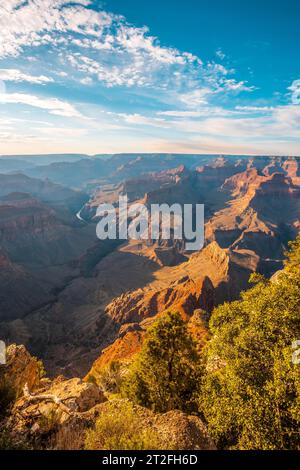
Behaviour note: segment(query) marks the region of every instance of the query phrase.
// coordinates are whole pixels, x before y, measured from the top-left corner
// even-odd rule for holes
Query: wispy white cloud
[[[161,111],[157,113],[159,115],[171,117],[180,118],[190,118],[199,117],[203,114],[199,111],[185,111],[175,110],[173,111]]]
[[[294,139],[300,139],[300,105],[288,104],[287,105],[267,106],[237,106],[232,109],[227,109],[215,106],[198,106],[197,110],[189,110],[191,109],[179,110],[162,111],[155,113],[165,120],[160,126],[171,130],[177,134],[185,135],[186,139],[190,139],[189,135],[198,135],[207,138],[222,138],[224,142],[229,140],[234,141],[238,139],[245,141],[248,145],[252,142],[260,142],[269,139],[270,143],[280,141],[286,141]],[[146,125],[154,126],[153,120],[149,117],[138,116],[138,120]],[[188,108],[192,102],[187,101]],[[158,125],[161,123],[154,121]]]
[[[87,77],[80,79],[80,83],[84,85],[91,85],[93,83],[93,79],[90,77]]]
[[[223,79],[218,80],[218,75],[212,79],[209,80],[208,84],[204,87],[199,88],[195,87],[190,91],[182,93],[178,95],[178,99],[185,105],[191,108],[197,108],[207,104],[210,98],[214,95],[223,94],[227,92],[235,93],[246,92],[250,92],[254,91],[255,87],[253,86],[249,86],[243,81],[237,81],[234,79]]]
[[[152,87],[164,90],[173,90],[181,93],[184,87],[183,95],[196,89],[194,99],[198,104],[201,97],[198,90],[207,88],[224,92],[251,91],[246,83],[227,77],[235,71],[228,69],[223,65],[212,62],[205,64],[200,58],[186,51],[180,51],[176,48],[163,46],[156,37],[150,35],[147,27],[135,27],[127,22],[124,17],[93,8],[93,2],[89,0],[77,0],[73,2],[66,0],[2,0],[0,7],[0,58],[23,55],[28,53],[32,57],[32,50],[46,45],[50,50],[55,47],[60,56],[62,69],[68,64],[82,75],[74,78],[83,84],[90,84],[90,78],[109,87]]]
[[[256,88],[254,85],[250,86],[244,81],[237,81],[234,79],[227,79],[222,82],[222,86],[223,85],[225,90],[237,92],[243,92],[241,91],[251,92],[255,90]]]
[[[180,101],[185,105],[192,108],[201,106],[207,104],[209,95],[213,94],[213,90],[209,88],[199,88],[192,91],[182,93],[178,96],[179,100]]]
[[[269,111],[269,113],[256,116],[241,117],[240,115],[224,117],[219,116],[206,118],[199,120],[185,120],[179,124],[175,122],[173,124],[176,128],[187,133],[193,133],[208,136],[222,136],[224,140],[240,138],[248,142],[264,139],[268,139],[275,142],[278,139],[283,139],[300,138],[300,106],[286,105],[288,106],[279,106]]]
[[[78,118],[83,116],[73,105],[65,101],[60,100],[56,98],[41,98],[33,95],[20,93],[8,93],[0,95],[0,103],[9,104],[19,104],[46,110],[51,114],[59,116],[68,117]]]
[[[94,146],[94,151],[133,150],[136,142],[145,143],[144,151],[151,151],[161,142],[161,151],[182,148],[198,151],[215,148],[222,152],[229,148],[243,149],[250,148],[252,144],[262,149],[284,148],[295,149],[299,140],[300,118],[300,79],[293,82],[284,98],[292,101],[287,105],[264,101],[242,101],[243,93],[249,98],[256,88],[244,80],[237,79],[237,71],[230,67],[228,58],[220,48],[216,52],[215,61],[204,62],[193,54],[163,45],[158,38],[151,35],[147,27],[136,27],[128,23],[124,17],[96,9],[94,1],[84,0],[1,0],[0,9],[0,72],[0,102],[5,105],[5,113],[15,109],[12,105],[19,105],[22,112],[35,108],[34,113],[39,118],[38,109],[44,120],[45,111],[51,116],[47,116],[53,123],[51,130],[38,126],[23,130],[19,136],[26,136],[24,142],[29,148],[30,138],[36,142],[38,132],[42,141],[57,149],[65,137],[69,144],[74,137],[74,148],[81,148],[84,152],[84,145]],[[14,130],[17,126],[12,121],[3,124],[2,135],[17,140]],[[64,96],[63,87],[68,88],[65,99],[53,97],[55,86],[47,87],[54,80],[59,86],[59,97]],[[118,94],[119,87],[124,95],[110,108],[110,103]],[[11,93],[5,93],[4,82],[10,82],[8,88]],[[19,91],[25,81],[26,87],[27,94]],[[113,139],[117,132],[122,134],[122,139]],[[102,95],[107,109],[100,106]],[[59,135],[59,142],[54,141],[53,134]],[[36,92],[35,85],[45,85]],[[83,102],[75,103],[79,95]],[[84,104],[84,91],[88,97]],[[67,128],[64,118],[69,118]],[[149,136],[157,138],[148,141]],[[86,114],[94,119],[85,118]]]
[[[223,50],[219,48],[216,52],[216,55],[219,59],[224,60],[226,58],[226,54],[222,51]]]
[[[39,134],[37,135],[44,135],[52,137],[53,137],[54,134],[56,138],[63,138],[72,139],[85,136],[88,132],[88,130],[84,128],[70,127],[37,127],[33,129]]]
[[[17,82],[26,82],[34,84],[41,84],[50,83],[54,81],[52,78],[44,76],[45,75],[36,76],[30,75],[26,73],[24,73],[17,69],[0,69],[0,80],[6,81]]]
[[[243,113],[266,113],[270,112],[274,110],[274,107],[272,106],[251,106],[247,105],[249,106],[236,106],[235,109],[236,110]]]
[[[300,79],[293,81],[292,85],[289,88],[289,89],[292,93],[292,103],[296,105],[300,104]]]
[[[168,123],[165,119],[161,118],[144,116],[137,113],[132,114],[120,113],[116,114],[114,113],[110,113],[120,118],[125,122],[128,124],[142,126],[147,126],[163,128],[168,128],[170,127]]]
[[[179,110],[161,111],[157,112],[157,115],[162,116],[171,117],[180,119],[195,118],[203,118],[209,116],[225,116],[240,115],[241,113],[232,109],[228,109],[218,106],[208,105],[210,106],[201,106],[196,109],[198,110]]]
[[[16,56],[20,55],[28,46],[35,47],[44,44],[48,44],[54,39],[56,33],[73,33],[86,34],[94,36],[99,36],[104,28],[110,25],[112,20],[110,15],[104,12],[97,12],[86,7],[92,3],[88,0],[77,0],[71,3],[66,0],[30,0],[26,1],[20,0],[2,0],[0,7],[0,57]]]

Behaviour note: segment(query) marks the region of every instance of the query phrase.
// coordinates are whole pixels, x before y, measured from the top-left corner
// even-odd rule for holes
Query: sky
[[[131,152],[291,155],[300,155],[300,4],[299,0],[85,0],[0,0],[0,154],[55,153],[82,153],[93,154]]]

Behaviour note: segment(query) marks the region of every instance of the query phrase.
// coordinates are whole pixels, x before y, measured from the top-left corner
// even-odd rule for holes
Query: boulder
[[[0,371],[0,379],[13,389],[17,396],[22,395],[23,389],[26,384],[27,384],[31,391],[39,386],[41,373],[41,363],[36,358],[32,357],[23,345],[17,345],[13,344],[13,345],[8,346],[6,353],[6,364],[1,366]]]

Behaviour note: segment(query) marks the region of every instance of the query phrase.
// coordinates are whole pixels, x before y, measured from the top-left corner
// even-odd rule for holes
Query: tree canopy
[[[188,331],[187,326],[178,313],[167,313],[156,321],[149,330],[141,352],[132,366],[123,386],[124,394],[137,403],[159,412],[164,412],[174,409],[185,411],[191,411],[195,409],[195,396],[199,381],[199,361],[195,343]]]
[[[242,294],[241,301],[226,303],[214,310],[210,323],[212,337],[205,350],[207,371],[202,384],[199,402],[200,409],[208,423],[210,432],[220,447],[244,449],[294,449],[300,447],[300,365],[293,363],[293,342],[300,339],[300,237],[291,245],[291,249],[287,254],[284,270],[276,274],[270,281],[260,276],[254,276],[255,287]]]

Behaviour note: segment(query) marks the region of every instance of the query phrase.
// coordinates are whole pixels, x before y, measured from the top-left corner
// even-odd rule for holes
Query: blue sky
[[[250,1],[224,0],[154,0],[145,2],[140,0],[79,0],[71,2],[63,0],[2,0],[0,6],[0,154],[65,152],[102,153],[133,152],[212,153],[300,155],[300,66],[299,55],[300,29],[299,25],[300,5],[298,0],[254,0]]]

